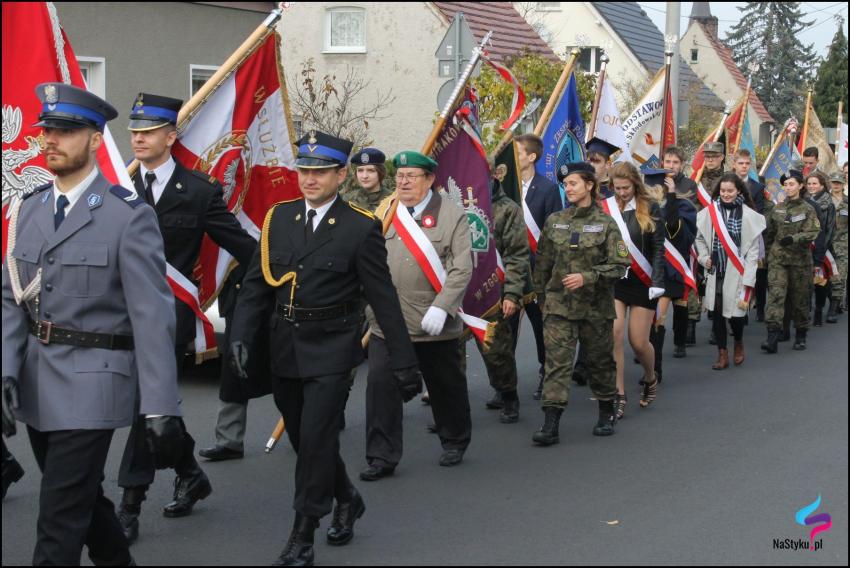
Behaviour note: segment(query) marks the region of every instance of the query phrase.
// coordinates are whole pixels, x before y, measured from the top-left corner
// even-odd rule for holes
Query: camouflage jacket
[[[714,185],[725,172],[722,167],[715,170],[710,170],[706,168],[704,170],[700,181],[705,189],[709,194],[713,194]]]
[[[612,320],[616,318],[613,293],[614,283],[625,275],[626,268],[630,265],[629,254],[615,221],[605,213],[600,205],[595,203],[583,208],[573,207],[554,213],[547,218],[539,243],[534,274],[534,287],[545,313],[555,314],[571,320]],[[584,280],[583,287],[570,291],[562,284],[562,279],[572,273],[580,273]]]
[[[833,236],[832,249],[834,253],[846,255],[848,247],[848,200],[847,196],[842,196],[842,201],[835,207],[836,211],[835,222],[835,231]]]
[[[379,204],[387,197],[393,193],[393,189],[385,183],[381,185],[378,191],[370,193],[365,190],[357,184],[355,179],[341,194],[343,200],[374,213]]]
[[[818,236],[820,229],[820,224],[814,207],[801,198],[780,203],[775,206],[767,219],[767,227],[764,234],[765,246],[768,253],[768,262],[791,266],[802,266],[811,265],[812,261],[811,244]],[[778,244],[786,236],[792,236],[794,243],[786,247]]]
[[[524,296],[531,293],[532,289],[530,271],[530,253],[523,213],[519,205],[508,197],[499,186],[493,193],[492,208],[494,221],[494,236],[497,249],[501,256],[505,271],[505,281],[503,287],[503,296],[519,305]]]

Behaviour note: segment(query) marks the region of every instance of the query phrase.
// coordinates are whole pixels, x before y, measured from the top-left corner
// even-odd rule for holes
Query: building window
[[[536,5],[536,11],[561,11],[561,2],[537,2]]]
[[[577,62],[578,66],[582,71],[596,73],[600,71],[601,67],[601,63],[600,58],[602,54],[602,49],[598,47],[580,47],[580,54]]]
[[[329,8],[326,14],[325,53],[366,53],[365,36],[365,9],[351,7]]]
[[[105,59],[96,57],[78,56],[77,59],[83,78],[89,91],[106,100],[105,85]]]
[[[694,63],[698,62],[698,49],[691,49],[690,52],[690,60],[693,64]]]
[[[300,139],[304,134],[303,125],[303,121],[302,117],[298,116],[293,116],[292,118],[294,130],[294,139]]]
[[[218,66],[198,65],[190,64],[190,87],[189,98],[195,95],[200,89],[213,75],[219,68]]]

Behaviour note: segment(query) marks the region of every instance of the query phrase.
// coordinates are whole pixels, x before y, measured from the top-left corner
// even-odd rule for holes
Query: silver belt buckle
[[[49,345],[52,333],[53,323],[49,321],[38,320],[37,328],[37,332],[36,337],[39,342],[45,345]],[[46,333],[43,335],[41,330],[46,330]]]

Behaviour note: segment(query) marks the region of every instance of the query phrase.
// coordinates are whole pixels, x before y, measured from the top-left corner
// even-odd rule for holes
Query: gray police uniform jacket
[[[20,208],[14,249],[7,252],[16,259],[22,287],[26,288],[41,267],[40,318],[60,327],[87,332],[133,335],[135,350],[115,350],[40,343],[29,331],[29,316],[24,305],[34,308],[35,300],[17,305],[11,288],[8,262],[4,263],[2,278],[2,375],[18,379],[21,408],[15,412],[18,419],[40,431],[75,429],[112,429],[132,425],[136,396],[141,396],[140,413],[180,416],[173,343],[175,327],[174,297],[166,281],[163,243],[154,210],[127,189],[112,185],[99,174],[71,209],[57,231],[54,227],[54,197],[52,185],[25,200]]]

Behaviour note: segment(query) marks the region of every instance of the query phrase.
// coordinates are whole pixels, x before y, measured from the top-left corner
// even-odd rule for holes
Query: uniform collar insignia
[[[102,197],[98,194],[93,194],[89,196],[87,201],[90,208],[94,208],[100,205],[102,201]]]
[[[336,221],[335,222],[335,218],[329,218],[328,220],[328,224],[330,225],[334,225]]]
[[[296,221],[300,221],[302,217],[301,213],[298,213],[295,218]]]

